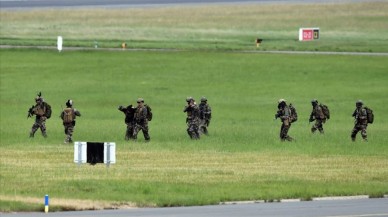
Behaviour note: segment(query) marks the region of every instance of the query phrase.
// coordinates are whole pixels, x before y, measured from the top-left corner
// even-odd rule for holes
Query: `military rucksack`
[[[147,108],[147,120],[150,121],[152,120],[153,116],[151,107],[148,105],[147,104],[143,105]]]
[[[322,104],[318,105],[320,106],[324,115],[326,119],[330,119],[330,111],[327,105]]]
[[[51,116],[52,112],[51,106],[47,103],[44,102],[46,109],[46,114],[45,115],[48,120]]]
[[[51,106],[45,102],[43,102],[42,106],[40,105],[36,105],[33,110],[35,115],[41,116],[45,116],[48,120],[51,116],[51,112],[52,114],[51,107]]]
[[[368,107],[364,107],[366,111],[367,115],[367,122],[371,124],[374,122],[374,117],[373,110]]]
[[[75,117],[74,110],[71,108],[65,108],[63,112],[64,113],[63,118],[63,123],[64,123],[68,124],[73,122],[74,120],[74,115]]]
[[[291,104],[289,105],[290,113],[290,122],[292,123],[297,121],[298,117],[296,110],[296,108]]]

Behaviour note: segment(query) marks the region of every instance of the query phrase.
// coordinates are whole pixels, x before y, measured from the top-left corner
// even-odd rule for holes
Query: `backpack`
[[[290,119],[291,123],[296,122],[298,118],[298,117],[295,107],[291,104],[289,105],[290,113]]]
[[[366,111],[367,115],[367,122],[371,124],[374,122],[374,117],[373,110],[367,107],[364,107]]]
[[[68,124],[73,122],[74,120],[74,110],[71,108],[65,108],[63,111],[63,123],[64,123]]]
[[[145,104],[144,106],[146,107],[147,111],[147,120],[150,121],[152,120],[153,116],[151,107],[149,105]]]
[[[330,119],[330,112],[328,106],[323,104],[318,105],[320,106],[324,115],[326,119]]]
[[[48,120],[51,116],[52,112],[51,106],[47,103],[45,103],[46,109],[46,114],[45,115]]]
[[[37,115],[42,116],[44,115],[48,120],[51,116],[52,110],[51,111],[51,106],[45,102],[43,102],[43,107],[39,106],[41,105],[36,105],[34,108],[34,113]]]

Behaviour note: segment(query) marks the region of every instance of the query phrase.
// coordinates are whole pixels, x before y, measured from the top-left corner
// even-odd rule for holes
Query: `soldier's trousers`
[[[317,119],[316,118],[315,124],[312,126],[311,131],[313,133],[315,133],[316,130],[319,130],[320,133],[324,133],[323,125],[324,121],[325,120]]]
[[[288,132],[291,126],[291,123],[289,123],[288,122],[289,121],[284,121],[281,127],[280,132],[280,137],[281,141],[286,141],[284,140],[291,141],[292,141],[292,136],[291,138],[288,134]],[[286,122],[288,123],[286,123],[284,122]]]
[[[145,140],[148,141],[150,140],[150,137],[148,131],[148,124],[137,124],[137,122],[133,130],[133,135],[132,139],[136,140],[137,138],[137,136],[140,130],[142,130]]]
[[[364,140],[367,140],[367,135],[366,128],[367,130],[367,125],[361,124],[356,124],[353,129],[351,133],[351,137],[352,141],[355,141],[357,133],[360,131],[361,131],[361,135]]]
[[[199,131],[199,126],[197,122],[193,121],[190,121],[186,124],[188,125],[187,132],[191,139],[198,139],[200,138]]]
[[[45,122],[45,120],[40,119],[36,119],[31,129],[30,136],[30,137],[34,137],[35,132],[40,128],[43,136],[46,137],[47,137]]]
[[[134,128],[135,124],[133,123],[127,123],[127,127],[125,136],[125,140],[128,140],[133,138]]]
[[[201,119],[200,121],[199,128],[199,132],[204,134],[207,135],[208,135],[208,129],[207,131],[208,121],[204,119]]]
[[[64,132],[66,136],[65,135],[65,140],[66,144],[68,142],[72,142],[72,137],[74,130],[75,125],[71,123],[67,124],[64,123],[63,126],[64,124]]]

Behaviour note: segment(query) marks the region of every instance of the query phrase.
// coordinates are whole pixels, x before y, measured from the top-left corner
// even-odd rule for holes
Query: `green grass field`
[[[0,45],[35,45],[56,46],[56,39],[59,34],[64,37],[64,46],[94,47],[96,41],[99,47],[120,47],[122,42],[126,42],[129,48],[167,48],[191,50],[259,50],[338,51],[374,52],[388,52],[388,2],[367,1],[358,3],[289,4],[263,4],[178,6],[147,8],[95,9],[48,9],[0,11]],[[320,40],[313,42],[298,43],[298,32],[300,27],[320,27]],[[257,37],[265,40],[258,49],[254,42]]]
[[[388,155],[387,120],[384,116],[387,99],[387,58],[375,56],[298,55],[258,54],[211,52],[151,52],[71,51],[60,53],[53,50],[1,50],[1,54],[1,175],[0,196],[3,211],[21,209],[19,203],[34,204],[47,193],[51,196],[53,205],[57,205],[60,209],[84,209],[121,206],[170,206],[216,204],[224,201],[293,198],[309,199],[313,197],[366,194],[377,197],[388,193]],[[73,99],[82,116],[78,120],[74,137],[75,141],[114,141],[117,145],[117,163],[108,169],[103,165],[92,166],[88,165],[77,166],[73,161],[73,145],[63,145],[63,127],[58,116],[67,98]],[[118,105],[134,104],[137,97],[142,97],[153,107],[154,119],[150,124],[151,143],[145,143],[141,135],[138,142],[124,142],[124,115],[116,109]],[[199,99],[203,94],[207,97],[214,113],[209,136],[197,141],[191,141],[186,133],[185,115],[182,111],[187,95]],[[47,123],[49,137],[45,139],[38,134],[31,140],[28,135],[33,119],[26,119],[27,110],[34,102],[35,93],[42,90],[44,98],[53,106],[53,116]],[[376,116],[376,122],[368,127],[369,143],[350,142],[350,132],[353,126],[352,114],[357,99],[363,99],[367,105],[373,108]],[[290,135],[296,138],[296,142],[280,143],[278,136],[280,121],[273,121],[278,98],[285,98],[296,106],[300,119],[291,128]],[[325,126],[326,135],[311,135],[308,119],[311,108],[310,101],[313,97],[330,106],[332,117]],[[80,201],[75,205],[73,199]]]

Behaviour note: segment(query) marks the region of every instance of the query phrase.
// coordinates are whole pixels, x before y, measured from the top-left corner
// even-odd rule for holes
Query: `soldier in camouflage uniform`
[[[351,133],[351,137],[352,141],[355,141],[357,133],[360,131],[361,131],[361,135],[364,141],[367,141],[367,131],[366,131],[368,123],[367,116],[367,112],[365,108],[363,106],[363,102],[360,100],[359,99],[356,103],[356,108],[352,115],[355,119],[355,125]]]
[[[44,100],[41,96],[40,92],[39,94],[35,99],[36,104],[29,109],[28,113],[28,117],[30,117],[34,115],[36,116],[35,121],[31,129],[30,136],[30,138],[34,137],[35,132],[40,128],[43,136],[44,137],[46,138],[47,136],[45,123],[48,118],[50,118],[51,114],[51,106],[47,103]]]
[[[137,139],[137,135],[140,130],[142,130],[146,142],[149,142],[150,140],[148,125],[147,113],[148,113],[147,109],[144,105],[144,99],[140,98],[137,101],[138,106],[136,107],[134,115],[135,125],[133,132],[133,138],[131,138],[135,140]]]
[[[280,118],[282,124],[280,132],[280,137],[281,141],[291,141],[294,139],[288,135],[288,132],[291,126],[291,112],[289,107],[287,106],[286,101],[287,100],[281,99],[278,102],[278,110],[276,114],[275,115],[275,119]]]
[[[73,142],[72,137],[76,123],[75,118],[76,120],[76,116],[81,116],[80,112],[77,109],[73,108],[73,101],[69,99],[66,103],[66,107],[62,112],[60,116],[63,121],[65,137],[64,143],[69,143]]]
[[[208,135],[208,132],[207,127],[209,126],[211,118],[211,108],[209,104],[208,105],[207,100],[205,97],[201,97],[201,102],[199,106],[200,116],[200,122],[199,127],[200,133],[202,133],[206,135]]]
[[[188,127],[187,129],[187,133],[188,133],[191,139],[198,139],[200,138],[199,131],[199,115],[200,115],[198,106],[196,105],[195,101],[192,97],[188,97],[185,101],[189,104],[187,105],[186,105],[183,111],[184,112],[188,113],[187,114],[186,122]]]
[[[319,105],[317,100],[315,99],[314,98],[311,102],[313,109],[310,116],[309,121],[309,122],[313,122],[315,119],[315,123],[312,127],[310,132],[315,133],[316,130],[320,130],[318,131],[323,134],[324,133],[323,124],[324,123],[326,122],[326,118],[323,112],[321,107]]]
[[[126,107],[120,106],[119,105],[118,110],[122,111],[125,115],[125,122],[127,126],[127,128],[125,136],[125,140],[133,139],[133,134],[135,126],[135,122],[134,115],[136,110],[137,109],[131,106],[133,105],[130,105]]]

